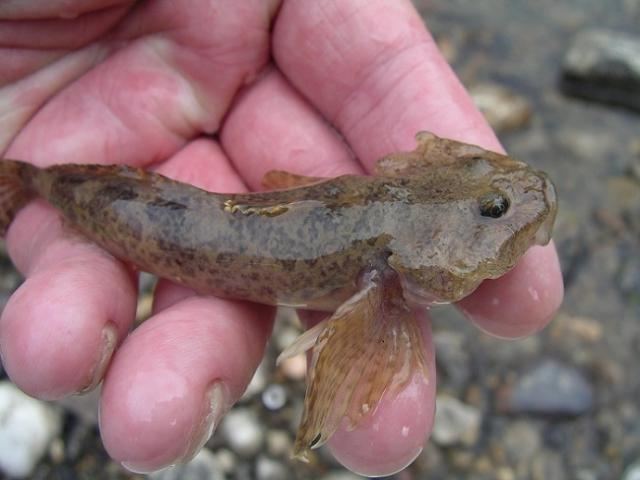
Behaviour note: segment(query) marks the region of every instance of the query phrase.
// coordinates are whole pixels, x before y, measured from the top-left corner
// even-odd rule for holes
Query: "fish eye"
[[[480,208],[480,214],[485,217],[496,218],[502,217],[508,210],[510,204],[508,199],[504,194],[496,192],[492,192],[480,198],[479,204]]]

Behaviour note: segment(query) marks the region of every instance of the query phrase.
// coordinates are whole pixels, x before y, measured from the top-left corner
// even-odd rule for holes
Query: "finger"
[[[26,20],[19,21],[2,19],[0,13],[0,46],[5,48],[18,49],[19,54],[28,53],[29,50],[40,50],[41,55],[52,49],[75,49],[85,45],[103,34],[119,20],[127,11],[130,7],[132,2],[115,8],[100,9],[72,19],[63,19],[56,17],[50,19]],[[3,51],[7,55],[10,51]]]
[[[274,28],[273,53],[278,65],[285,75],[345,137],[365,166],[370,170],[375,160],[390,152],[414,149],[414,136],[417,131],[428,129],[437,134],[496,148],[498,144],[492,132],[441,55],[418,14],[408,0],[378,2],[371,4],[362,0],[343,2],[318,2],[306,1],[284,3]]]
[[[39,398],[54,399],[72,393],[88,390],[98,384],[116,346],[128,330],[134,318],[136,302],[136,287],[131,273],[110,256],[79,238],[63,233],[60,223],[52,214],[51,207],[39,203],[28,206],[20,215],[24,220],[11,230],[7,239],[8,249],[18,267],[28,278],[12,296],[5,307],[0,318],[0,350],[4,367],[13,381],[26,392]],[[28,228],[29,224],[40,226],[33,230]]]
[[[249,39],[240,30],[241,17],[230,28],[221,28],[222,38],[209,39],[211,25],[200,24],[190,31],[185,15],[173,15],[163,24],[169,31],[172,25],[191,41],[184,44],[165,42],[159,52],[145,47],[144,43],[133,42],[67,88],[42,108],[14,141],[7,154],[43,165],[65,161],[111,163],[115,161],[141,164],[167,157],[183,144],[187,138],[217,122],[230,98],[247,76],[258,68],[266,50],[260,43],[268,31],[252,30]],[[64,234],[52,209],[36,204],[23,209],[13,223],[7,237],[9,253],[29,279],[9,304],[1,319],[0,341],[7,370],[18,384],[35,396],[53,398],[90,387],[98,381],[115,346],[129,328],[135,312],[135,290],[128,274],[119,263],[99,250]],[[220,87],[195,91],[191,83],[206,80],[205,69],[225,63],[223,47],[215,42],[225,40],[234,29],[237,34],[238,48],[235,52],[243,60],[225,70],[229,75]],[[148,22],[156,21],[163,2],[152,2]],[[193,44],[208,51],[209,55],[199,55],[197,63],[191,50]],[[201,96],[206,107],[212,103],[221,107],[210,113],[198,105]],[[181,53],[186,54],[177,69],[170,60]],[[38,369],[33,357],[45,363],[48,368]],[[263,19],[262,9],[255,16]]]
[[[91,70],[59,91],[53,100],[42,107],[13,142],[13,150],[29,154],[24,156],[40,166],[62,162],[122,163],[142,165],[167,158],[188,140],[204,132],[215,132],[235,94],[248,80],[255,77],[268,59],[270,9],[274,3],[253,1],[250,5],[227,3],[222,10],[214,9],[208,1],[200,0],[186,9],[175,9],[172,2],[164,0],[143,4],[124,19],[113,35],[100,43],[109,55]],[[191,10],[198,11],[198,22],[194,20]],[[27,90],[22,96],[28,97],[33,93]]]
[[[130,3],[131,0],[75,0],[71,1],[67,0],[55,0],[44,3],[37,0],[10,0],[4,1],[0,4],[0,18],[8,20],[20,20],[58,18],[64,18],[71,19],[92,12],[104,10],[108,10],[124,3]]]
[[[184,461],[197,452],[218,424],[221,417],[242,394],[262,356],[266,339],[270,331],[272,310],[245,303],[227,301],[210,297],[189,297],[154,315],[125,340],[110,368],[103,387],[100,415],[100,425],[105,446],[112,457],[130,469],[139,472],[155,470],[180,461]]]
[[[494,135],[439,52],[409,1],[383,1],[371,5],[359,0],[347,2],[285,2],[274,30],[273,54],[278,64],[287,77],[344,135],[365,167],[370,170],[376,158],[393,151],[414,149],[414,133],[420,130],[430,130],[440,135],[478,144],[495,150],[500,148]],[[528,254],[526,267],[517,266],[511,279],[527,278],[526,282],[514,283],[508,288],[495,288],[491,290],[493,297],[504,308],[491,310],[494,325],[507,325],[513,321],[512,313],[518,310],[520,326],[529,325],[528,329],[516,329],[519,334],[530,333],[545,324],[562,301],[562,281],[553,245],[542,249],[534,249]],[[469,315],[483,325],[487,324],[483,316],[488,311],[476,309],[486,301],[482,288],[464,305]],[[529,290],[538,292],[539,301],[536,308],[518,309],[519,302],[530,295]],[[496,287],[503,287],[508,278],[496,281]],[[509,326],[502,332],[498,326],[498,331],[508,335]]]
[[[153,315],[127,338],[114,359],[104,383],[100,421],[105,446],[112,457],[133,471],[151,471],[189,458],[205,443],[222,416],[241,395],[251,378],[262,356],[271,327],[274,312],[272,308],[247,303],[197,296],[191,290],[161,280],[157,288]],[[202,139],[189,144],[159,168],[161,172],[179,180],[192,181],[203,188],[243,191],[245,187],[227,162],[221,149],[212,140]]]
[[[426,380],[419,375],[415,376],[412,382],[396,396],[389,398],[384,396],[374,414],[355,430],[347,432],[343,427],[329,440],[329,446],[336,459],[353,471],[364,476],[384,476],[391,475],[403,469],[415,460],[422,450],[427,436],[432,428],[435,410],[436,373],[434,352],[429,318],[423,310],[419,323],[422,329],[426,350],[427,369],[430,377]]]
[[[327,124],[312,106],[296,92],[277,70],[270,70],[246,90],[234,104],[227,117],[221,131],[221,142],[235,167],[252,190],[261,189],[261,179],[268,170],[283,170],[310,176],[329,177],[350,173],[361,173],[362,169],[338,134]]]
[[[253,188],[257,188],[264,172],[270,169],[282,169],[313,176],[333,176],[344,173],[355,173],[362,171],[344,143],[309,104],[296,93],[277,71],[272,71],[248,89],[230,112],[221,132],[221,137],[225,150],[232,158],[236,168]],[[372,421],[352,432],[339,432],[330,442],[331,448],[337,458],[349,468],[359,472],[382,475],[398,470],[414,459],[421,449],[432,422],[435,382],[433,355],[429,334],[425,333],[431,376],[428,385],[417,381],[399,394],[398,399],[384,398]],[[407,412],[412,412],[412,419],[407,418]]]
[[[553,317],[563,296],[563,287],[556,249],[552,245],[547,247],[533,247],[524,256],[515,269],[498,279],[483,282],[476,293],[464,299],[457,305],[479,325],[486,332],[499,337],[510,338],[517,338],[531,334],[543,328]]]

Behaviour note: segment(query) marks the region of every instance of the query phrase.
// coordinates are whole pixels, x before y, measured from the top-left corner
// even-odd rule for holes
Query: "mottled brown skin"
[[[545,175],[507,157],[483,151],[483,155],[458,158],[452,164],[430,159],[430,164],[404,177],[402,171],[388,177],[344,176],[289,190],[244,194],[215,194],[144,171],[123,166],[65,165],[53,166],[35,176],[36,191],[61,210],[72,225],[119,258],[130,261],[143,269],[206,293],[264,303],[333,310],[357,290],[357,277],[364,267],[382,256],[401,274],[420,303],[456,301],[469,293],[485,278],[496,277],[507,271],[533,242],[535,232],[555,211],[554,189]],[[477,199],[491,190],[501,190],[511,198],[509,212],[499,220],[481,216]]]
[[[213,194],[156,174],[124,166],[58,165],[42,170],[20,162],[0,160],[0,228],[5,231],[16,211],[34,195],[41,196],[58,208],[73,227],[117,257],[150,272],[205,293],[273,305],[285,305],[331,311],[338,309],[316,339],[302,425],[295,446],[296,455],[304,459],[309,448],[322,444],[334,431],[345,414],[353,423],[374,409],[383,393],[401,388],[415,371],[425,374],[422,339],[411,309],[418,305],[459,300],[473,291],[483,279],[497,277],[508,271],[531,245],[548,243],[556,211],[555,189],[545,174],[506,156],[423,132],[417,135],[418,147],[412,152],[389,155],[378,162],[375,176],[344,176],[326,180],[273,171],[265,177],[265,184],[287,190],[245,194]]]

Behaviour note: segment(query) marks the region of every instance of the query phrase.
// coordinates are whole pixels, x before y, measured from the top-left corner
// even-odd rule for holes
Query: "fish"
[[[117,258],[150,273],[188,287],[200,294],[327,312],[327,318],[304,333],[280,355],[278,361],[311,349],[303,415],[293,448],[294,457],[308,461],[310,450],[324,444],[341,425],[353,430],[375,412],[384,394],[392,398],[417,375],[429,381],[418,311],[434,304],[457,302],[473,292],[484,279],[498,278],[508,272],[531,246],[549,243],[557,210],[556,189],[547,174],[508,156],[424,131],[417,134],[414,151],[392,153],[378,160],[372,176],[345,175],[334,178],[310,177],[283,171],[268,171],[263,180],[266,191],[247,193],[214,193],[141,169],[120,165],[62,164],[41,168],[18,160],[0,159],[0,233],[4,235],[19,209],[38,196],[57,208],[67,225]]]

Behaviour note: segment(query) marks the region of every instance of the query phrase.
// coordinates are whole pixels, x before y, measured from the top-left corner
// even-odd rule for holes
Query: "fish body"
[[[144,270],[193,288],[197,292],[273,305],[283,305],[336,312],[320,327],[297,343],[285,355],[313,345],[314,350],[302,424],[295,447],[297,455],[304,459],[308,449],[326,441],[346,416],[353,427],[374,409],[382,394],[402,388],[415,372],[426,375],[420,330],[415,323],[414,307],[439,302],[453,302],[469,294],[486,278],[496,278],[508,271],[531,245],[548,243],[556,210],[555,190],[547,175],[509,157],[422,132],[415,151],[389,155],[378,162],[374,176],[348,175],[330,179],[309,178],[282,172],[269,172],[264,182],[279,190],[240,194],[213,193],[132,167],[64,164],[42,169],[18,161],[0,161],[0,228],[6,230],[18,209],[34,196],[40,196],[59,209],[69,224],[110,253]]]

